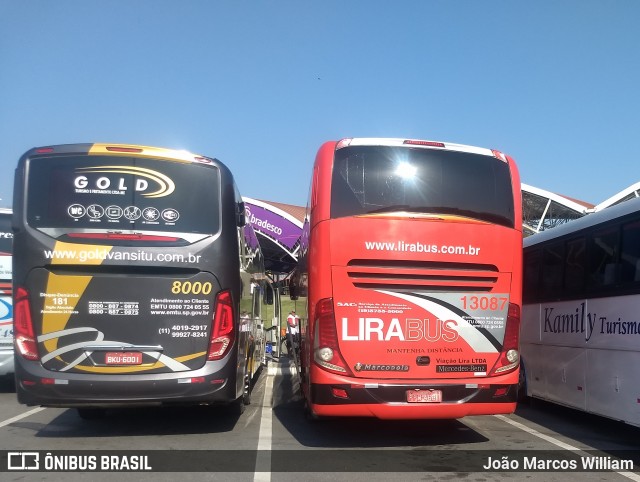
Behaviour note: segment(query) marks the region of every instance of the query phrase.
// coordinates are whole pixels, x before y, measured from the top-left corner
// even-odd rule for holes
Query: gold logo
[[[145,168],[129,166],[96,166],[92,167],[77,168],[77,171],[84,173],[109,173],[133,175],[139,178],[144,178],[136,186],[136,191],[142,191],[148,187],[148,183],[147,179],[156,183],[159,188],[154,191],[141,193],[142,196],[149,198],[157,198],[167,196],[173,193],[175,189],[175,184],[169,177],[157,171]],[[126,190],[123,184],[123,178],[117,188]]]

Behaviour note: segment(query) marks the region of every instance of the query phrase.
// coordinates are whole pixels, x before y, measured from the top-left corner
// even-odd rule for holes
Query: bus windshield
[[[44,231],[49,227],[64,232],[80,230],[101,230],[120,231],[124,230],[210,234],[218,233],[220,226],[220,174],[216,166],[206,166],[195,163],[162,162],[162,173],[158,169],[158,159],[149,158],[112,156],[84,156],[72,154],[64,157],[41,157],[32,160],[28,191],[30,195],[27,210],[27,222],[31,226]],[[198,193],[191,196],[185,193]]]
[[[404,211],[439,214],[450,214],[473,218],[513,228],[515,219],[511,177],[508,164],[494,157],[458,151],[389,146],[351,146],[336,150],[332,181],[331,212],[332,218],[397,211]]]

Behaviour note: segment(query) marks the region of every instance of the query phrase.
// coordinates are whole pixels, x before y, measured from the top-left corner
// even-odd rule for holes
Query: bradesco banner
[[[466,293],[413,293],[372,290],[360,292],[358,300],[338,297],[334,300],[341,352],[357,377],[382,378],[454,378],[486,376],[496,362],[503,343],[508,312],[509,294]]]
[[[301,234],[301,228],[286,218],[263,207],[245,201],[245,211],[247,222],[249,222],[255,230],[268,237],[291,250],[293,249]]]

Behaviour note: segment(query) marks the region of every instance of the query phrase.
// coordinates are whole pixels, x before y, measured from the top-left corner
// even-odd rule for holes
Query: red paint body
[[[522,212],[519,174],[512,158],[489,150],[449,144],[423,143],[419,146],[397,139],[356,139],[325,143],[317,154],[301,247],[301,260],[291,282],[294,295],[307,296],[306,311],[302,316],[301,369],[303,393],[312,414],[330,416],[372,416],[385,419],[457,418],[469,415],[508,413],[515,411],[518,377],[517,351],[506,358],[507,350],[518,350],[522,275]],[[470,212],[437,206],[421,208],[400,204],[373,212],[342,215],[353,197],[364,205],[377,195],[379,204],[403,189],[426,199],[440,188],[444,197],[455,204],[457,194],[429,175],[434,165],[450,166],[460,154],[471,167],[477,161],[501,172],[513,214],[509,223],[487,220]],[[418,189],[396,171],[385,171],[387,156],[404,157],[405,152],[415,165],[424,155],[431,159],[421,167]],[[333,170],[339,156],[343,159],[344,180]],[[485,186],[489,197],[501,189]],[[380,163],[381,169],[363,167],[368,163]],[[473,183],[474,172],[469,172],[466,182]]]

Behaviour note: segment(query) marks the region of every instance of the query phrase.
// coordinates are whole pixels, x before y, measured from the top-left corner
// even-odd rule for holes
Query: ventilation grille
[[[491,291],[497,282],[499,275],[498,268],[494,265],[474,263],[424,262],[389,260],[362,260],[356,259],[349,262],[347,266],[347,275],[355,287],[366,289],[401,291],[409,290],[430,291],[454,291],[458,292],[471,291],[476,292]]]

